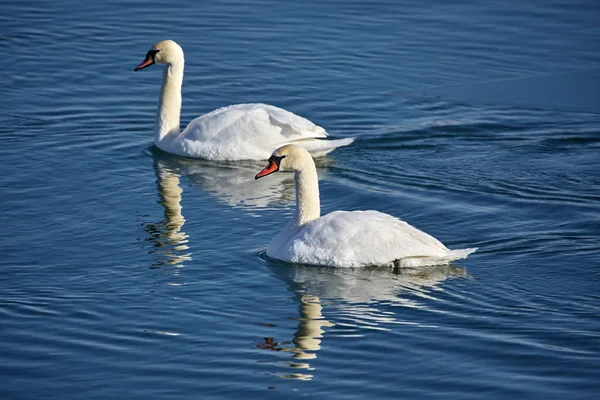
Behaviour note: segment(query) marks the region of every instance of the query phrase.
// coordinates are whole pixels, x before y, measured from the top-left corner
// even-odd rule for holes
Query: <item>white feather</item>
[[[285,144],[295,143],[305,148],[316,156],[324,155],[338,147],[352,143],[353,139],[323,140],[328,136],[323,128],[314,124],[306,119],[283,109],[270,105],[255,103],[253,104],[239,104],[221,108],[199,117],[190,122],[186,129],[169,145],[170,152],[184,156],[216,160],[257,159],[255,160],[266,160],[275,149]]]

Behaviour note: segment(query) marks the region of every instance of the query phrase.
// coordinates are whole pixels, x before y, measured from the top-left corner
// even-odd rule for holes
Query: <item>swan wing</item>
[[[260,104],[254,106],[260,106],[268,115],[270,123],[274,126],[280,127],[282,136],[287,140],[294,141],[304,139],[324,138],[328,136],[325,129],[313,123],[307,119],[283,109],[273,106]]]
[[[338,141],[325,141],[327,134],[323,128],[302,117],[277,107],[264,104],[254,103],[232,105],[218,109],[194,119],[173,143],[182,155],[219,160],[250,159],[267,159],[275,149],[284,144],[296,142],[300,145],[312,146],[313,152],[317,152],[347,144],[349,139],[342,139]],[[339,142],[335,145],[327,144],[329,142]],[[319,141],[325,143],[318,146]]]

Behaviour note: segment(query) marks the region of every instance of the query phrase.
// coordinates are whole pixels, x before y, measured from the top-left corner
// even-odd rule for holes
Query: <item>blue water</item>
[[[347,1],[119,1],[85,2],[3,1],[0,14],[0,49],[3,77],[0,104],[0,398],[7,399],[367,398],[535,398],[590,399],[600,395],[600,100],[600,8],[596,2],[522,1],[445,2]],[[293,212],[293,182],[287,173],[253,181],[263,162],[216,163],[173,157],[152,147],[153,126],[161,76],[158,66],[134,74],[133,70],[154,42],[168,38],[176,40],[186,53],[182,123],[218,107],[241,102],[268,102],[305,116],[338,137],[357,137],[356,143],[319,160],[322,211],[373,209],[399,216],[454,248],[479,247],[478,252],[452,266],[394,272],[382,268],[334,269],[289,265],[269,260],[263,250]]]

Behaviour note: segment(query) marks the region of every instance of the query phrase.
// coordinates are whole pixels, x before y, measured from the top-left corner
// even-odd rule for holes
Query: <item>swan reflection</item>
[[[264,161],[256,161],[250,160],[230,162],[223,161],[219,162],[185,158],[174,156],[151,147],[149,152],[157,163],[190,181],[193,186],[200,188],[213,197],[229,206],[241,208],[267,208],[290,204],[295,200],[294,177],[293,173],[274,174],[269,180],[255,180],[256,173],[264,168]],[[333,160],[327,157],[320,157],[315,160],[321,179],[327,176],[326,167],[332,164]]]
[[[263,167],[263,162],[255,161],[218,162],[184,158],[174,156],[154,150],[152,155],[155,162],[172,171],[176,171],[179,176],[188,180],[194,186],[200,188],[212,197],[230,206],[242,208],[266,208],[289,203],[295,199],[293,178],[293,174],[280,174],[279,179],[269,180],[254,180],[255,173]]]
[[[403,321],[390,311],[390,307],[427,308],[427,301],[435,298],[435,293],[443,290],[441,283],[450,278],[467,278],[466,270],[450,265],[416,269],[402,269],[398,271],[378,267],[368,268],[328,268],[309,266],[294,266],[269,262],[271,270],[276,277],[286,283],[299,304],[299,323],[291,340],[278,342],[273,338],[264,338],[270,345],[266,347],[261,344],[259,348],[288,352],[292,358],[285,363],[291,368],[305,370],[301,372],[278,374],[283,378],[310,380],[314,376],[306,372],[315,370],[309,363],[316,358],[325,334],[335,329],[335,336],[362,336],[360,331],[366,329],[380,329],[387,330],[386,324],[415,324],[419,322]],[[334,323],[328,319],[335,319]]]
[[[148,240],[153,243],[153,248],[149,253],[158,255],[157,262],[153,265],[164,265],[181,266],[183,262],[191,260],[191,253],[188,252],[188,235],[181,229],[185,223],[185,219],[182,213],[181,198],[183,190],[180,185],[180,175],[173,169],[165,165],[160,159],[154,158],[154,168],[159,198],[159,202],[164,208],[164,218],[159,222],[155,224],[146,224],[145,230],[150,235]]]
[[[285,363],[291,368],[309,371],[313,369],[308,361],[317,357],[317,351],[321,349],[321,340],[325,332],[324,327],[332,327],[335,325],[324,318],[322,314],[322,307],[320,299],[316,296],[308,294],[301,294],[297,293],[298,299],[296,300],[300,303],[299,312],[298,325],[291,341],[276,342],[274,338],[270,337],[265,338],[263,342],[260,343],[256,346],[261,349],[289,353],[292,358]],[[293,379],[308,380],[312,379],[313,375],[301,372],[281,374],[280,377],[288,379]]]

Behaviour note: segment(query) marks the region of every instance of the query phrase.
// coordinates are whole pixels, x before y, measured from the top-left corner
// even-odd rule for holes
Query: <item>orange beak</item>
[[[148,52],[145,58],[134,70],[135,71],[137,71],[147,67],[154,64],[154,55],[150,52]]]
[[[275,172],[279,170],[279,167],[275,161],[271,160],[269,160],[269,164],[256,175],[255,178],[256,179],[266,176]]]

